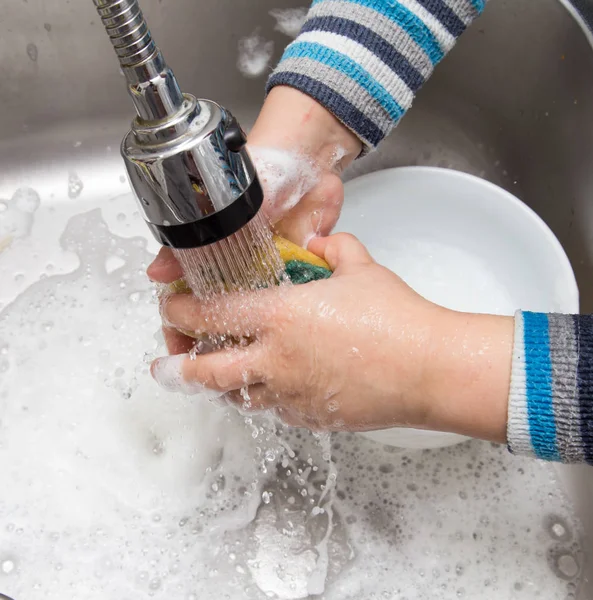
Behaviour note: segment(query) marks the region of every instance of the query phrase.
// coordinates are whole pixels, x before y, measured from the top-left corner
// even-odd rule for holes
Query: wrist
[[[514,330],[514,319],[510,317],[462,313],[447,310],[438,307],[432,346],[427,360],[426,391],[429,407],[427,414],[427,428],[503,443],[507,440],[506,435]]]
[[[358,157],[362,150],[362,142],[331,113],[316,101],[298,90],[285,86],[277,86],[270,91],[257,120],[249,135],[249,144],[256,146],[266,146],[297,150],[310,157],[324,170],[332,170],[339,173]]]

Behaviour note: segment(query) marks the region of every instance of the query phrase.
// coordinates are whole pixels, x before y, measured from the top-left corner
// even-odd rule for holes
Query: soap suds
[[[0,594],[26,600],[165,599],[227,598],[231,600],[298,599],[317,591],[324,600],[401,598],[456,600],[462,596],[484,600],[562,598],[577,589],[582,568],[580,548],[581,528],[550,466],[510,455],[502,448],[478,441],[435,452],[399,452],[346,433],[317,437],[308,432],[281,427],[266,414],[241,416],[235,409],[217,408],[202,395],[188,397],[163,391],[151,380],[149,364],[164,352],[155,294],[144,273],[153,255],[147,251],[146,230],[129,194],[100,204],[109,228],[98,209],[72,217],[64,188],[65,202],[56,202],[54,215],[44,213],[44,230],[20,238],[0,254],[0,274],[11,284],[0,290],[6,305],[0,313],[0,470],[3,475],[0,508]],[[58,252],[54,231],[60,210],[66,214]],[[14,274],[37,279],[32,285],[14,283]],[[430,265],[408,267],[408,277],[417,270],[430,275]],[[504,297],[491,300],[502,308]],[[36,205],[26,200],[19,210]]]
[[[265,207],[266,213],[271,222],[275,223],[294,207],[319,181],[319,170],[312,160],[295,152],[281,149],[256,146],[250,146],[249,150],[265,190]]]
[[[33,226],[34,216],[40,205],[40,200],[39,196],[35,190],[28,188],[19,188],[9,201],[0,200],[0,251],[11,243],[12,240],[22,238],[29,235]]]
[[[277,9],[271,10],[269,14],[276,20],[275,29],[292,38],[296,38],[305,22],[308,11],[308,8],[304,7],[299,8]]]
[[[274,50],[274,42],[263,38],[257,31],[252,34],[239,40],[238,47],[238,52],[237,67],[244,76],[250,78],[255,78],[259,77],[268,71]]]
[[[179,355],[162,357],[153,363],[152,370],[152,374],[156,382],[164,389],[170,392],[179,393],[186,395],[201,395],[203,400],[215,400],[224,394],[210,390],[206,390],[203,385],[196,382],[190,382],[185,379],[182,372],[183,364],[186,360],[190,358],[190,354],[181,354]]]

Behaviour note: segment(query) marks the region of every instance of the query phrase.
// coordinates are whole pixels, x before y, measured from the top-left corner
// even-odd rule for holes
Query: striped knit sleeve
[[[486,0],[314,0],[300,35],[287,48],[278,66],[269,79],[267,90],[279,85],[291,86],[307,94],[324,106],[361,139],[367,151],[375,148],[399,121],[411,105],[415,95],[469,24],[483,11]]]
[[[508,418],[508,444],[511,452],[549,460],[571,463],[593,463],[593,315],[582,316],[518,312],[515,321],[515,335]]]

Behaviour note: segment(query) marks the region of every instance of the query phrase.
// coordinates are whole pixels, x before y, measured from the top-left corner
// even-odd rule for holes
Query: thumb
[[[334,272],[343,271],[349,268],[357,266],[372,264],[375,262],[365,247],[355,236],[345,233],[339,233],[328,237],[322,238],[315,238],[308,244],[308,250],[325,259]]]

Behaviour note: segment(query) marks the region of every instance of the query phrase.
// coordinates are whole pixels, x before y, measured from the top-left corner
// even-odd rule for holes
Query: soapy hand
[[[323,257],[335,269],[332,278],[299,286],[284,286],[248,294],[223,296],[216,303],[204,304],[191,295],[169,295],[162,308],[166,325],[201,334],[236,336],[253,340],[251,344],[191,357],[186,354],[158,359],[153,365],[153,376],[170,389],[191,393],[206,389],[228,392],[227,397],[249,409],[273,409],[288,424],[323,430],[372,430],[398,425],[447,431],[498,441],[505,440],[506,411],[513,331],[513,319],[456,313],[435,305],[420,297],[395,274],[375,263],[366,250],[354,237],[342,234],[313,240],[308,248]],[[172,353],[187,352],[190,341],[168,330],[169,349]],[[173,280],[178,274],[170,272],[164,279]]]
[[[264,210],[280,235],[302,246],[306,246],[313,236],[326,236],[331,232],[339,216],[344,197],[344,191],[340,174],[361,152],[361,142],[328,111],[309,97],[294,89],[280,86],[271,91],[249,136],[249,151],[254,161],[265,192]]]

